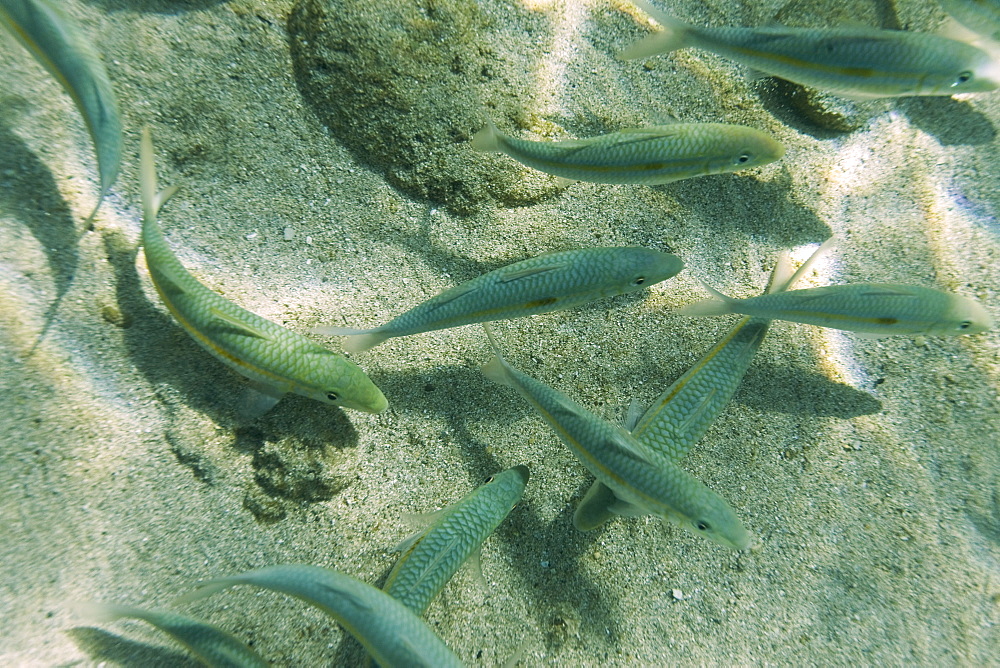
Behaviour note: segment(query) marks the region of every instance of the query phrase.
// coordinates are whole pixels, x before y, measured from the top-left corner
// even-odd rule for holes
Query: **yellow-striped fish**
[[[1000,63],[985,51],[969,44],[933,34],[861,28],[837,29],[702,27],[689,25],[655,8],[645,0],[632,0],[664,28],[623,51],[621,57],[628,59],[640,58],[688,47],[695,47],[714,52],[770,75],[851,98],[873,98],[922,95],[949,95],[993,90],[1000,86]]]
[[[183,266],[170,249],[156,221],[158,210],[176,191],[176,186],[158,194],[152,144],[148,128],[143,131],[141,150],[141,177],[143,212],[142,241],[147,264],[153,283],[164,304],[185,330],[199,345],[228,367],[250,379],[261,395],[258,399],[258,412],[264,412],[274,405],[285,393],[292,392],[326,403],[378,414],[387,408],[387,399],[358,366],[346,358],[316,344],[302,336],[240,307],[202,285]]]
[[[60,6],[47,0],[0,0],[0,24],[6,27],[56,79],[73,99],[85,122],[95,147],[99,170],[101,191],[99,200],[90,218],[95,215],[103,199],[116,179],[120,168],[122,149],[122,130],[116,100],[108,75],[99,55],[91,43],[82,33],[71,18],[66,15]]]
[[[349,336],[343,348],[350,353],[369,349],[390,338],[460,326],[473,323],[521,317],[568,308],[598,299],[639,290],[674,276],[683,269],[683,262],[675,255],[639,247],[597,247],[544,254],[505,266],[449,289],[405,312],[382,326],[367,330],[336,327],[321,327],[314,330],[318,333]]]
[[[763,295],[745,299],[734,299],[706,286],[716,298],[682,307],[678,312],[685,315],[699,316],[737,313],[763,318],[791,321],[856,332],[877,337],[902,334],[958,335],[980,333],[993,327],[992,319],[981,304],[969,298],[924,287],[898,284],[861,283],[811,288]]]
[[[216,668],[266,668],[270,665],[252,649],[233,635],[205,622],[168,611],[150,610],[124,605],[101,603],[81,603],[73,606],[78,613],[97,622],[110,622],[127,618],[133,618],[143,620],[171,636],[186,647],[206,665]]]
[[[472,148],[482,151],[501,152],[530,167],[560,177],[565,180],[615,184],[660,184],[698,176],[727,173],[764,165],[781,158],[785,151],[782,145],[764,132],[749,127],[716,123],[677,123],[666,125],[627,129],[592,138],[554,142],[538,142],[508,137],[491,124],[473,136]]]

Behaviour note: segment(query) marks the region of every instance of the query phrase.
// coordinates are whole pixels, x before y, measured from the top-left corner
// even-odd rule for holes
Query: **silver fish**
[[[794,290],[744,299],[734,299],[705,286],[717,297],[683,307],[677,312],[686,315],[699,316],[738,313],[764,318],[778,319],[855,332],[878,337],[900,334],[959,335],[980,333],[993,327],[993,321],[982,305],[966,297],[919,286],[875,283],[859,283]]]
[[[954,94],[990,91],[1000,86],[1000,63],[987,52],[972,45],[935,34],[860,28],[830,29],[810,29],[786,27],[752,28],[727,27],[715,28],[689,25],[657,9],[644,0],[632,0],[664,28],[620,53],[623,59],[642,58],[687,47],[695,47],[714,52],[770,75],[851,98],[873,98],[922,95],[950,96]]]
[[[72,98],[82,115],[95,146],[99,170],[101,191],[98,203],[90,217],[94,216],[118,175],[122,152],[122,128],[115,96],[106,70],[97,51],[71,18],[67,16],[59,5],[45,0],[0,0],[0,24],[9,30],[55,78]]]
[[[635,291],[670,278],[683,269],[683,262],[676,256],[649,249],[634,247],[608,247],[583,249],[545,254],[502,267],[445,291],[398,316],[385,325],[370,329],[331,327],[315,328],[316,333],[350,336],[343,348],[350,352],[367,350],[391,338],[475,323],[521,317],[573,307],[594,300]]]
[[[609,509],[619,515],[654,515],[684,527],[725,547],[740,550],[751,546],[753,539],[727,502],[699,480],[671,462],[655,454],[629,434],[624,428],[601,419],[562,393],[513,368],[503,357],[492,338],[488,325],[485,325],[495,356],[482,370],[489,379],[513,388],[524,397],[578,459],[598,480],[610,489],[616,499]]]
[[[785,148],[768,134],[750,127],[717,123],[678,123],[667,125],[628,129],[592,138],[552,142],[539,142],[508,137],[491,124],[473,136],[472,145],[476,150],[501,152],[530,167],[568,180],[615,184],[660,184],[698,176],[727,173],[768,164],[784,156]]]

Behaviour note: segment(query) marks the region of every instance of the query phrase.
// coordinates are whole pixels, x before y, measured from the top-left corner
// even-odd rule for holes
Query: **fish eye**
[[[642,285],[646,282],[646,277],[642,276],[640,276],[633,280],[632,284],[637,286]]]
[[[331,392],[327,392],[326,396],[327,400],[332,401],[330,402],[335,402],[339,399],[339,395],[335,392],[329,391]]]
[[[970,71],[962,71],[956,78],[953,85],[961,85],[966,83],[973,79],[973,73]]]
[[[712,527],[708,523],[703,520],[700,520],[695,523],[695,528],[702,532],[707,531]]]
[[[967,320],[960,323],[959,322],[958,329],[961,330],[965,330],[969,329],[972,325],[972,321]]]
[[[488,484],[494,481],[495,476],[489,476],[485,482],[484,484]]]
[[[744,154],[739,155],[736,161],[739,164],[744,164],[750,161],[751,155],[747,153],[742,153]]]

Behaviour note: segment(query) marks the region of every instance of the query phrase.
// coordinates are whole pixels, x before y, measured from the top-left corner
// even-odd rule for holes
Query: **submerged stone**
[[[510,49],[520,43],[538,44],[545,25],[542,18],[523,9],[468,0],[419,0],[411,3],[386,0],[298,0],[291,14],[288,25],[297,82],[303,95],[332,134],[363,163],[383,172],[390,183],[409,196],[441,204],[457,214],[472,213],[489,200],[513,207],[534,202],[557,189],[551,178],[528,170],[505,159],[472,151],[468,140],[493,116],[498,123],[503,116],[531,118],[516,106],[530,104],[530,54]]]

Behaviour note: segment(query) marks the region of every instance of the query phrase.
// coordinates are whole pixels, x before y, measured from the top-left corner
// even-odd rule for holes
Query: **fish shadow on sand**
[[[183,652],[147,644],[133,640],[94,627],[82,626],[65,631],[81,651],[88,655],[95,665],[148,666],[156,666],[160,668],[196,668],[203,665]]]
[[[243,380],[202,350],[170,316],[156,308],[147,298],[135,265],[137,248],[119,231],[106,231],[104,239],[108,260],[114,272],[117,302],[126,323],[123,335],[126,351],[136,368],[145,376],[164,405],[171,424],[166,435],[176,457],[204,482],[211,484],[227,462],[206,454],[203,423],[191,417],[190,411],[207,416],[213,424],[233,433],[232,449],[253,455],[256,489],[250,491],[245,504],[261,522],[282,519],[290,504],[326,500],[343,488],[333,480],[331,461],[337,451],[357,446],[358,434],[343,410],[302,397],[286,396],[276,407],[258,419],[242,419],[239,415],[247,387]]]
[[[955,145],[981,146],[993,142],[997,135],[996,127],[988,117],[975,109],[969,102],[956,100],[952,98],[930,97],[915,97],[900,99],[896,107],[904,113],[912,124],[937,139],[939,143],[946,146]]]
[[[705,237],[752,236],[767,236],[779,247],[787,248],[812,243],[830,237],[833,231],[812,210],[791,199],[793,184],[788,165],[782,165],[779,175],[766,182],[749,175],[710,175],[654,187],[675,197],[687,211],[681,224],[688,229],[671,229],[673,235],[694,234]],[[795,221],[794,225],[774,224],[776,220]],[[696,225],[704,229],[693,230]]]
[[[734,401],[763,412],[778,412],[797,415],[807,415],[848,419],[877,413],[882,410],[882,403],[867,392],[831,380],[817,372],[757,362],[747,372],[744,386],[734,395]],[[746,387],[754,387],[753,392],[746,391]]]
[[[62,198],[52,173],[22,141],[4,123],[0,117],[0,214],[10,215],[23,223],[37,241],[46,256],[55,290],[55,297],[45,313],[44,324],[35,344],[42,340],[52,323],[64,296],[71,287],[79,262],[78,246],[79,234],[76,228],[76,222],[68,205]],[[7,102],[6,98],[0,106],[0,110]]]

